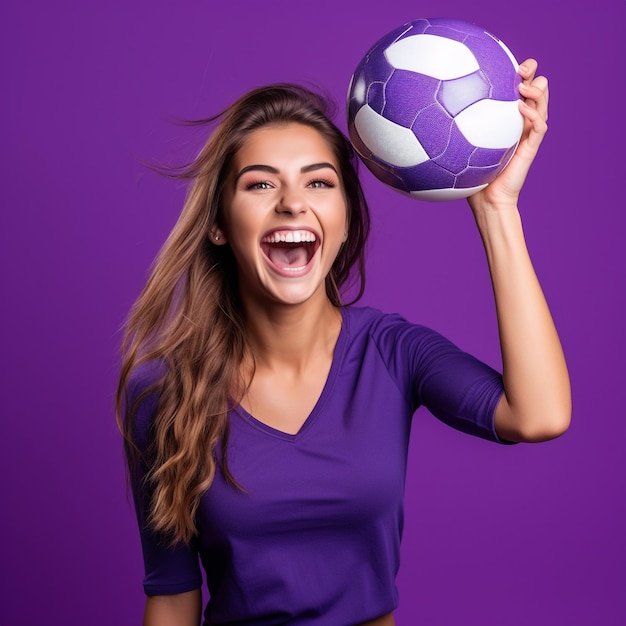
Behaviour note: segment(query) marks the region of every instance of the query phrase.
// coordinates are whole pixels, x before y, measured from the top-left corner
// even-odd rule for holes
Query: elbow
[[[568,429],[571,423],[571,409],[564,407],[557,410],[553,410],[542,415],[534,415],[533,418],[521,421],[522,425],[516,435],[515,440],[520,442],[531,443],[538,443],[552,440],[557,438],[564,434]]]
[[[505,403],[500,414],[496,413],[496,424],[498,433],[503,439],[514,442],[535,443],[544,442],[558,438],[568,430],[571,422],[571,401],[569,400],[546,406],[524,407],[523,411]]]
[[[560,416],[553,416],[548,420],[542,420],[534,426],[527,429],[521,433],[522,437],[520,441],[531,443],[538,443],[552,440],[557,438],[564,434],[569,428],[571,421],[571,415],[564,415]]]

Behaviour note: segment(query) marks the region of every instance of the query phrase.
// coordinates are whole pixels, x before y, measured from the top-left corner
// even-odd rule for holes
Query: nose
[[[294,215],[303,213],[307,211],[307,204],[302,192],[296,189],[290,188],[284,188],[275,209],[277,213],[282,213]]]

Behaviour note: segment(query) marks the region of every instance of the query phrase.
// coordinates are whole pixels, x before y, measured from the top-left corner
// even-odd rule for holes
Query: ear
[[[223,245],[227,243],[227,239],[223,231],[218,226],[214,226],[211,230],[210,237],[211,242],[215,245]]]

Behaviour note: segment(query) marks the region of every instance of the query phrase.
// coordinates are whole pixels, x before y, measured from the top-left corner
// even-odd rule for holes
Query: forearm
[[[151,596],[146,599],[143,626],[199,626],[201,615],[201,606],[202,602],[200,589],[189,592],[166,596]]]
[[[560,341],[547,304],[527,250],[519,212],[513,207],[504,208],[477,206],[474,213],[486,253],[494,291],[501,347],[505,393],[496,412],[496,427],[500,436],[512,441],[541,441],[558,436],[568,428],[571,411],[571,399],[569,377]]]

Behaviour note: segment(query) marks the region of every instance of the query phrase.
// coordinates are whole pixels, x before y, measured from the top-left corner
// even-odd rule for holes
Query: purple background
[[[389,30],[418,17],[451,16],[475,22],[502,38],[519,59],[535,55],[552,84],[550,131],[522,196],[522,208],[529,246],[560,331],[571,372],[574,397],[573,426],[563,438],[544,444],[501,447],[459,434],[420,410],[415,419],[406,497],[407,511],[397,619],[398,625],[611,626],[626,623],[625,516],[625,410],[620,397],[624,387],[624,297],[623,100],[625,52],[620,3],[610,0],[586,4],[529,0],[524,3],[396,0],[368,10],[362,0],[299,2],[55,2],[11,0],[0,8],[2,184],[0,188],[2,277],[1,577],[0,625],[130,625],[140,623],[142,566],[134,516],[125,492],[121,446],[112,411],[122,322],[182,204],[184,188],[147,172],[135,157],[179,160],[195,153],[199,135],[171,124],[172,117],[201,117],[218,111],[247,89],[271,81],[308,80],[329,88],[342,107],[350,75],[369,46]],[[491,364],[500,364],[489,280],[480,241],[464,201],[436,205],[413,201],[384,187],[361,168],[374,219],[366,302],[434,327]]]

